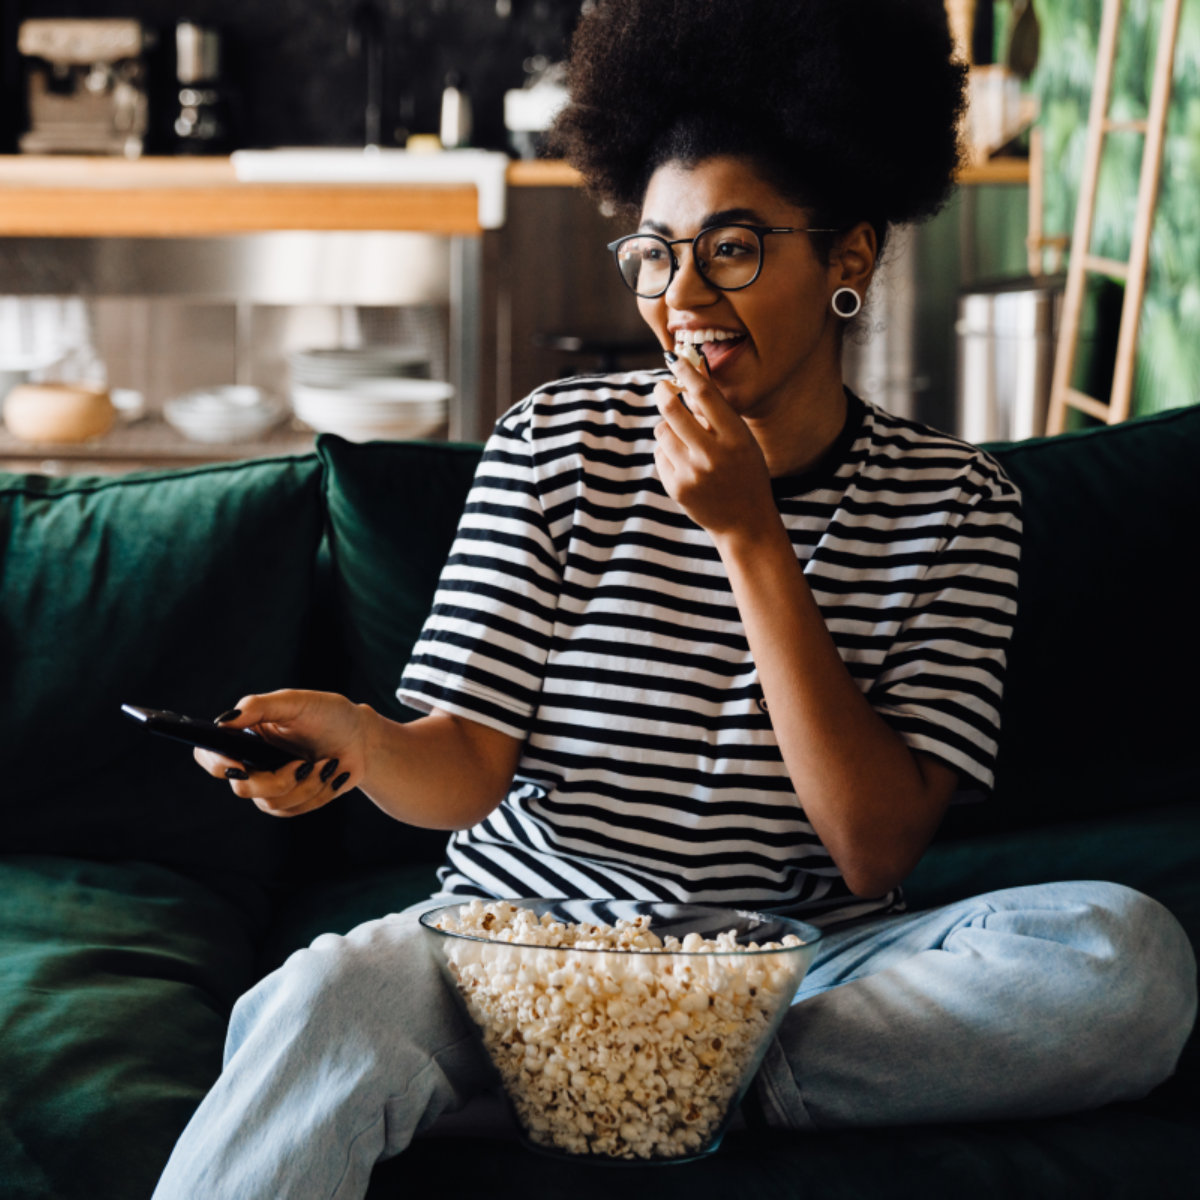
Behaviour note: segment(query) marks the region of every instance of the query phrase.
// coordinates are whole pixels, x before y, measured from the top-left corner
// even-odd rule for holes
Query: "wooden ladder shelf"
[[[1051,392],[1047,432],[1052,435],[1064,432],[1068,408],[1074,408],[1112,425],[1129,417],[1140,317],[1145,288],[1172,81],[1174,55],[1182,0],[1164,0],[1148,119],[1118,122],[1109,118],[1108,112],[1123,0],[1105,0],[1088,126],[1085,162],[1076,215]],[[1145,136],[1130,257],[1126,263],[1097,256],[1089,252],[1105,136],[1114,132],[1138,132]],[[1125,290],[1111,394],[1107,404],[1072,388],[1087,273],[1123,279]]]

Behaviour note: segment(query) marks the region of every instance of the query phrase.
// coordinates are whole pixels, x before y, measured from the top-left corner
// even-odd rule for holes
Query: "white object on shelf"
[[[519,132],[544,132],[550,128],[556,116],[569,101],[569,95],[566,89],[557,83],[546,81],[529,88],[514,89],[504,92],[504,119],[506,130]]]
[[[429,352],[423,348],[410,346],[370,346],[359,348],[312,349],[294,352],[287,357],[292,383],[322,387],[333,387],[359,380],[395,377],[428,378],[431,367]]]
[[[449,150],[434,154],[412,153],[404,150],[308,149],[299,148],[262,151],[236,151],[231,156],[237,180],[248,183],[303,182],[317,183],[416,184],[472,184],[477,188],[479,221],[483,229],[497,229],[505,223],[508,157],[504,153],[471,149]]]
[[[140,420],[146,415],[146,407],[144,394],[138,390],[123,388],[112,388],[110,392],[110,398],[119,421],[129,424]]]
[[[447,149],[465,147],[469,144],[472,128],[472,109],[468,94],[455,86],[448,86],[443,90],[440,124],[440,140],[443,147]]]
[[[453,385],[441,381],[396,378],[353,381],[341,387],[315,387],[297,384],[292,389],[292,404],[297,417],[317,431],[338,434],[352,441],[366,441],[374,438],[407,439],[424,438],[442,434],[449,415],[449,402],[454,394]]]
[[[1034,97],[1022,95],[1020,78],[1001,64],[971,68],[970,77],[969,136],[973,154],[977,161],[984,161],[1020,133],[1037,117],[1037,103]]]
[[[167,422],[191,440],[208,443],[235,443],[257,440],[283,419],[287,410],[283,402],[255,387],[238,385],[200,389],[169,400],[164,405],[163,414]]]
[[[25,372],[41,380],[50,372],[57,381],[80,382],[103,386],[106,370],[95,354],[91,317],[87,302],[82,297],[46,295],[32,296],[0,295],[0,372]]]

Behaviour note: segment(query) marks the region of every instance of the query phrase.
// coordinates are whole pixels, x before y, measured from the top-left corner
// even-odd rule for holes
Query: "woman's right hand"
[[[374,712],[337,694],[289,689],[266,694],[244,696],[221,724],[226,728],[253,729],[269,741],[286,744],[308,755],[272,772],[263,770],[248,771],[243,764],[207,750],[195,749],[194,758],[210,775],[227,780],[236,795],[252,800],[259,809],[271,815],[289,817],[308,813],[358,785],[366,774],[367,725]]]

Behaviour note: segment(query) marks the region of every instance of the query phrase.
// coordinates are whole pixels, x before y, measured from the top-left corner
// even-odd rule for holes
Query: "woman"
[[[1180,927],[1157,903],[1111,884],[1068,884],[1008,890],[931,912],[904,914],[900,884],[920,858],[955,791],[990,791],[1019,554],[1020,495],[986,453],[859,401],[840,382],[840,343],[869,286],[890,226],[935,212],[953,184],[964,83],[936,0],[605,1],[581,20],[570,63],[571,104],[558,123],[557,142],[602,199],[637,216],[639,231],[613,245],[618,268],[666,352],[700,345],[707,371],[678,360],[673,371],[562,381],[538,391],[500,420],[486,452],[426,629],[403,676],[399,696],[429,715],[402,727],[338,696],[290,691],[247,697],[225,719],[305,747],[315,761],[266,776],[199,752],[200,763],[269,815],[298,816],[357,786],[399,820],[453,831],[438,897],[550,895],[679,899],[781,910],[826,926],[818,956],[744,1106],[748,1122],[797,1129],[1051,1114],[1143,1094],[1171,1072],[1195,1013],[1194,960]],[[231,1020],[225,1072],[179,1142],[158,1196],[361,1196],[373,1165],[484,1085],[480,1059],[422,947],[412,911],[319,939],[241,999]]]

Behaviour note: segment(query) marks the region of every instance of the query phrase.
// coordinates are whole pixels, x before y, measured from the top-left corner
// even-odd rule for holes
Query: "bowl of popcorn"
[[[457,1000],[474,1025],[528,1147],[547,1154],[610,1163],[684,1162],[716,1150],[813,958],[820,930],[779,916],[702,906],[634,901],[527,900],[473,901],[428,911],[419,918],[434,957]]]

